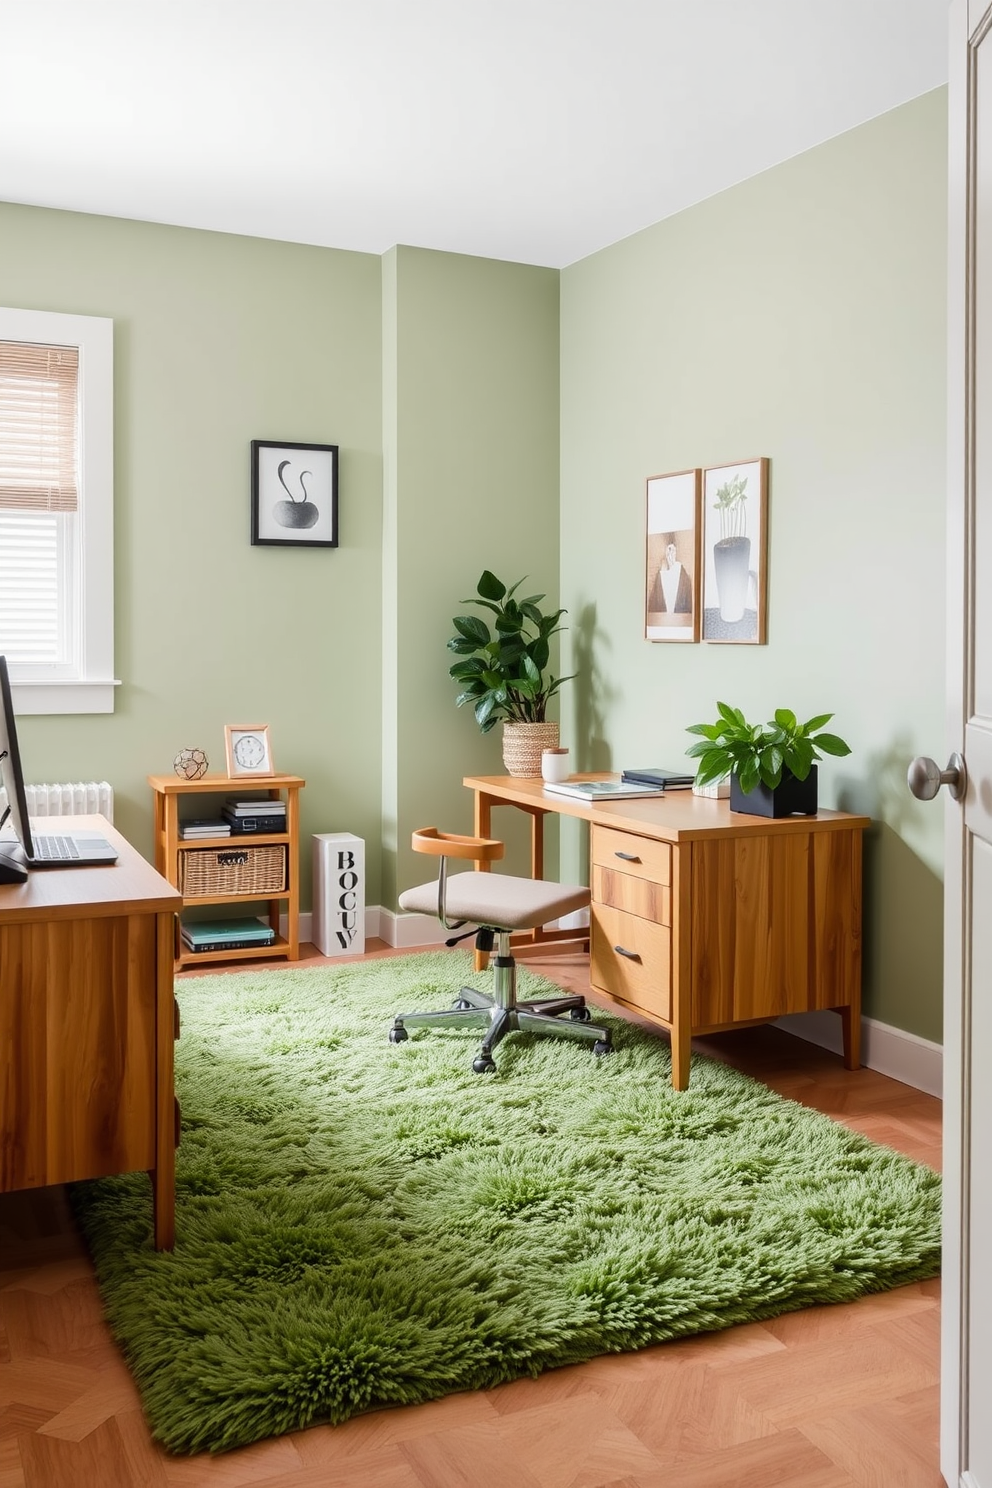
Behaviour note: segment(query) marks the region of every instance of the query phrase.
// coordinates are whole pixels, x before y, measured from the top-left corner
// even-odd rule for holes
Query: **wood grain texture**
[[[61,831],[102,824],[119,849],[119,862],[111,867],[32,872],[26,884],[0,891],[0,1191],[31,1188],[122,1172],[148,1170],[152,1175],[158,1241],[171,1244],[174,1151],[172,1118],[174,1006],[171,950],[173,918],[180,898],[101,817],[52,819]]]
[[[593,902],[590,911],[591,933],[591,958],[590,977],[593,987],[606,989],[622,1000],[666,1022],[671,1019],[671,936],[669,927],[613,909],[610,905]]]
[[[467,777],[463,783],[474,792],[476,832],[490,832],[493,805],[514,805],[539,821],[551,810],[589,822],[592,906],[590,943],[593,986],[614,996],[623,1007],[648,1014],[669,1029],[674,1089],[688,1088],[692,1035],[811,1010],[832,1009],[841,1013],[845,1063],[852,1070],[860,1064],[862,834],[869,819],[841,812],[820,812],[814,817],[771,819],[731,811],[728,802],[677,791],[662,797],[591,805],[544,793],[542,782],[505,777]],[[667,940],[655,934],[661,924],[672,929]],[[540,854],[535,859],[535,877],[544,873]],[[537,931],[534,941],[548,940],[547,932]]]

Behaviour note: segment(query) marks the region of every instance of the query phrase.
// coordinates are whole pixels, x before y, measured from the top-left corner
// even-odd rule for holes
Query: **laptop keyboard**
[[[72,838],[55,835],[44,835],[32,838],[35,859],[48,862],[71,861],[79,857],[79,850],[77,844]]]

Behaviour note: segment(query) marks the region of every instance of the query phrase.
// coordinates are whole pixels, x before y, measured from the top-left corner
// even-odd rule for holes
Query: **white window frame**
[[[80,493],[77,517],[81,527],[80,590],[76,606],[78,675],[54,679],[49,672],[11,665],[11,685],[16,712],[26,714],[113,713],[114,691],[119,684],[114,678],[113,471],[113,322],[110,318],[0,307],[0,340],[78,347]]]

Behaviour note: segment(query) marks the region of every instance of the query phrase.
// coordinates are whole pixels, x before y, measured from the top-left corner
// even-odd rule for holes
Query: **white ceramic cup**
[[[569,749],[559,747],[542,751],[541,766],[542,777],[545,782],[554,783],[560,782],[566,779],[570,773],[569,764]]]

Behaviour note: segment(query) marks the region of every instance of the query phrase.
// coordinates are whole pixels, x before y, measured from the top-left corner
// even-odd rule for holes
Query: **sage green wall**
[[[483,737],[469,711],[455,709],[456,686],[448,676],[451,619],[487,567],[509,582],[528,574],[528,590],[558,594],[558,272],[532,266],[402,247],[387,255],[384,270],[384,433],[385,473],[384,570],[395,584],[395,602],[387,582],[384,674],[395,689],[395,711],[382,755],[393,775],[384,785],[383,904],[394,905],[396,890],[431,876],[433,869],[408,848],[411,830],[429,823],[454,832],[472,830],[471,798],[459,782],[466,773],[502,773],[498,729]],[[509,832],[519,862],[521,825],[506,811],[498,827]]]
[[[223,728],[227,722],[268,722],[276,768],[302,775],[302,896],[309,906],[309,833],[348,829],[367,839],[368,902],[378,903],[380,876],[381,457],[380,260],[374,256],[78,214],[4,205],[0,207],[0,304],[113,317],[115,324],[115,569],[117,706],[114,715],[24,717],[18,724],[30,779],[107,778],[114,784],[116,823],[144,854],[151,854],[150,773],[168,772],[181,745],[202,745],[215,768],[224,769]],[[249,443],[253,437],[340,445],[340,546],[337,550],[253,547],[249,543]]]
[[[714,719],[719,698],[759,721],[783,705],[805,716],[830,710],[853,755],[821,766],[821,801],[871,815],[865,854],[865,1011],[883,1021],[931,1039],[940,1039],[942,810],[913,801],[905,786],[905,768],[916,753],[940,755],[943,747],[944,645],[946,94],[941,88],[570,267],[562,272],[562,596],[577,628],[566,638],[584,674],[562,705],[585,768],[679,762],[688,743],[687,724]],[[757,457],[771,457],[767,646],[650,644],[643,639],[645,477],[652,474]]]

